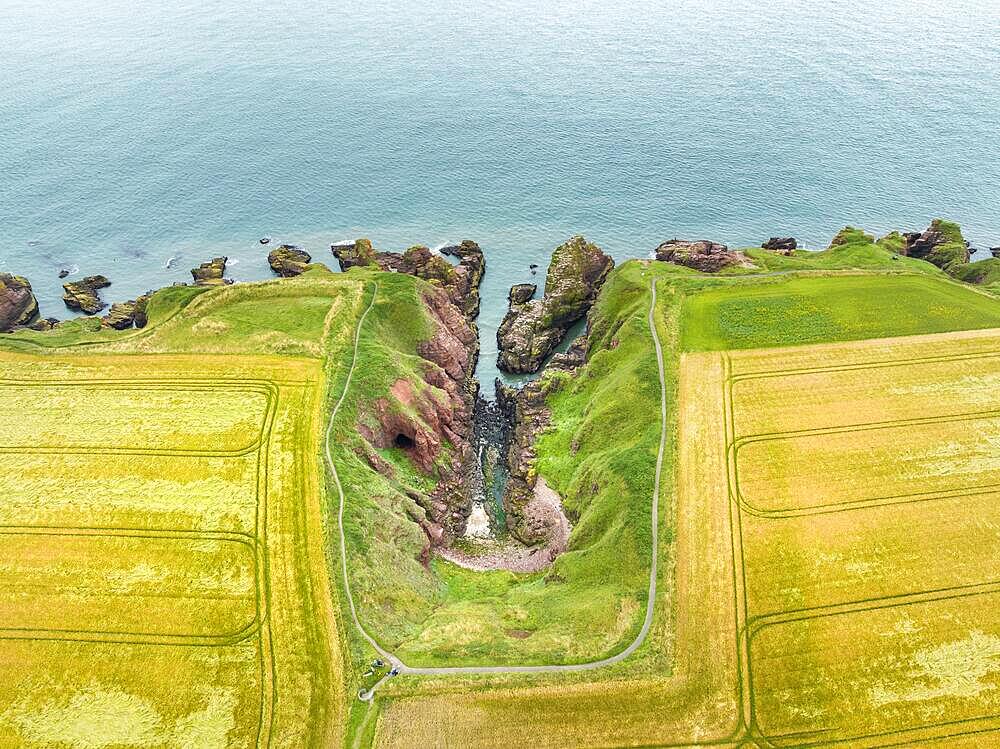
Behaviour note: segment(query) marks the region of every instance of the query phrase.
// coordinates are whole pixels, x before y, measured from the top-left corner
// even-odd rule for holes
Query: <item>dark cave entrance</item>
[[[414,440],[405,434],[400,433],[395,436],[393,443],[394,442],[395,447],[407,449],[414,447]]]

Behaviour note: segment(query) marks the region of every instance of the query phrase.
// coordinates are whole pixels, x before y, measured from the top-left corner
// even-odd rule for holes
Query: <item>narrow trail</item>
[[[660,413],[661,431],[655,471],[652,501],[652,549],[647,602],[644,621],[635,639],[620,652],[602,659],[584,663],[571,664],[520,666],[497,666],[413,667],[406,664],[397,656],[380,645],[360,623],[349,580],[343,519],[344,515],[345,497],[331,454],[330,439],[334,422],[349,390],[357,360],[361,329],[366,317],[374,305],[378,290],[378,283],[374,284],[371,301],[359,319],[355,333],[352,360],[342,393],[331,413],[325,435],[325,454],[327,465],[336,487],[339,499],[338,524],[343,581],[353,622],[358,631],[380,656],[402,675],[473,675],[523,673],[563,673],[593,670],[619,663],[631,655],[644,643],[652,625],[657,587],[659,501],[662,467],[667,437],[666,388],[662,347],[655,323],[655,311],[657,294],[655,277],[651,282],[651,300],[647,318],[656,353],[660,388]],[[371,689],[359,695],[363,701],[372,701],[375,691],[388,677],[382,677]]]

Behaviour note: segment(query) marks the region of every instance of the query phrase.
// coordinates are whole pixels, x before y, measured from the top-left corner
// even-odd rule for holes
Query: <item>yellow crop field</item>
[[[325,377],[318,360],[253,356],[169,355],[0,355],[0,637],[0,747],[63,747],[77,749],[119,746],[212,748],[321,746],[337,743],[343,727],[340,643],[335,630],[323,547],[317,455]]]
[[[1000,727],[1000,542],[1000,331],[990,330],[804,347],[683,355],[680,368],[674,590],[661,594],[674,613],[673,673],[630,680],[619,675],[581,682],[519,687],[513,678],[458,695],[443,682],[401,692],[387,704],[376,731],[377,746],[545,746],[887,746],[937,744],[961,746],[995,745]]]

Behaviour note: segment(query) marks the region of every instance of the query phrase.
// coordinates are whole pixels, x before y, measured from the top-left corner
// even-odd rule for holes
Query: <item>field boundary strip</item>
[[[852,364],[820,366],[737,373],[731,375],[733,383],[747,380],[818,374],[832,372],[887,368],[928,363],[944,363],[971,360],[996,358],[1000,357],[1000,352],[994,351],[983,351],[946,355],[939,355],[923,357],[914,357],[895,359],[881,359],[869,362],[857,362]],[[852,344],[860,344],[866,341],[853,341]],[[906,338],[892,340],[906,341]],[[872,340],[889,340],[891,339],[868,339]],[[768,349],[769,352],[781,349]],[[991,331],[995,329],[984,329]]]
[[[733,376],[731,357],[728,352],[721,352],[724,368],[723,395],[726,464],[729,477],[729,504],[736,521],[730,528],[734,550],[733,562],[736,581],[743,580],[736,598],[742,598],[742,615],[738,624],[741,664],[745,664],[746,678],[741,673],[739,688],[748,709],[747,739],[769,747],[795,746],[800,747],[829,746],[890,738],[900,740],[895,744],[878,742],[877,746],[907,745],[916,739],[930,740],[1000,731],[1000,714],[950,721],[933,722],[896,730],[834,738],[828,735],[836,729],[825,728],[785,735],[768,735],[761,727],[757,716],[751,647],[754,637],[768,627],[798,621],[917,604],[1000,593],[1000,581],[996,581],[895,595],[749,617],[749,605],[746,582],[747,576],[742,531],[742,513],[766,519],[779,519],[790,515],[752,512],[740,498],[736,482],[737,470],[735,456],[737,439],[730,436],[735,434],[735,412],[732,392],[734,384],[742,379],[752,379],[786,375],[790,370],[756,373],[740,377]],[[928,361],[948,361],[997,357],[996,351],[980,354],[922,358],[879,362],[873,366],[888,367]],[[818,373],[870,369],[870,365],[847,365],[810,369]],[[990,488],[980,490],[955,489],[942,496],[969,496],[993,492]],[[937,729],[968,725],[972,730],[927,736]],[[888,505],[907,504],[939,497],[929,496],[908,501],[883,503]],[[819,513],[796,513],[796,515],[847,512],[854,506]]]

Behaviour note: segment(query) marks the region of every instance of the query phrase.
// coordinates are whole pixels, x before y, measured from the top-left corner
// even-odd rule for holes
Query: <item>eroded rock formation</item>
[[[38,305],[30,284],[25,278],[6,273],[0,273],[0,332],[10,332],[17,328],[30,325],[38,319]]]
[[[228,258],[224,256],[214,258],[210,261],[206,262],[191,270],[192,276],[196,285],[205,286],[217,286],[232,283],[232,281],[224,278],[224,275]]]
[[[125,330],[133,327],[142,328],[148,323],[146,312],[151,292],[141,296],[136,299],[112,304],[108,313],[100,319],[103,327],[119,330]]]
[[[760,245],[764,249],[774,251],[782,254],[791,255],[797,248],[797,240],[792,237],[772,237]]]
[[[273,272],[282,277],[290,277],[299,275],[304,272],[311,261],[310,254],[299,248],[289,245],[283,244],[271,251],[268,255],[268,262]]]
[[[671,239],[659,245],[655,252],[657,260],[676,264],[692,268],[703,272],[712,273],[732,265],[751,265],[748,259],[742,252],[732,251],[726,245],[708,240],[700,240],[694,241]]]
[[[480,307],[479,287],[485,270],[485,258],[478,244],[470,240],[463,240],[460,244],[442,248],[438,253],[422,245],[416,245],[401,253],[374,250],[369,239],[358,239],[352,244],[331,245],[331,250],[337,259],[342,272],[354,267],[374,266],[384,271],[402,272],[419,277],[444,289],[455,306],[472,320],[478,315]],[[442,255],[457,257],[458,265],[452,265]]]
[[[614,266],[614,261],[595,244],[587,242],[582,236],[576,236],[554,250],[548,270],[543,298],[537,299],[526,298],[523,285],[511,290],[509,309],[497,332],[499,369],[513,373],[535,373],[546,358],[562,340],[571,325],[585,316],[593,304],[601,287]]]
[[[426,533],[429,542],[423,557],[428,558],[430,548],[462,535],[471,509],[470,472],[477,466],[473,443],[473,416],[478,386],[474,373],[479,349],[478,332],[471,316],[479,308],[457,303],[455,288],[464,288],[465,279],[454,275],[455,267],[427,248],[415,247],[402,254],[380,253],[379,267],[391,267],[398,272],[406,272],[431,282],[423,291],[423,301],[433,329],[431,337],[418,345],[417,352],[425,362],[419,380],[400,379],[393,383],[389,393],[375,401],[373,411],[375,429],[363,424],[358,429],[373,447],[381,449],[393,447],[402,449],[418,470],[437,479],[435,489],[427,495],[414,490],[407,493],[424,511],[424,516],[413,518]],[[394,472],[392,466],[370,449],[365,457],[374,469],[390,477]],[[469,272],[477,296],[482,272]]]
[[[949,266],[968,263],[971,258],[969,243],[965,241],[957,227],[949,231],[950,227],[939,220],[934,220],[924,232],[904,232],[905,245],[902,254],[912,257],[926,260],[943,269],[947,270]]]
[[[89,315],[95,314],[107,306],[101,299],[98,291],[111,285],[110,281],[103,275],[87,276],[80,281],[70,282],[63,285],[64,290],[63,301],[69,309],[83,312]]]

